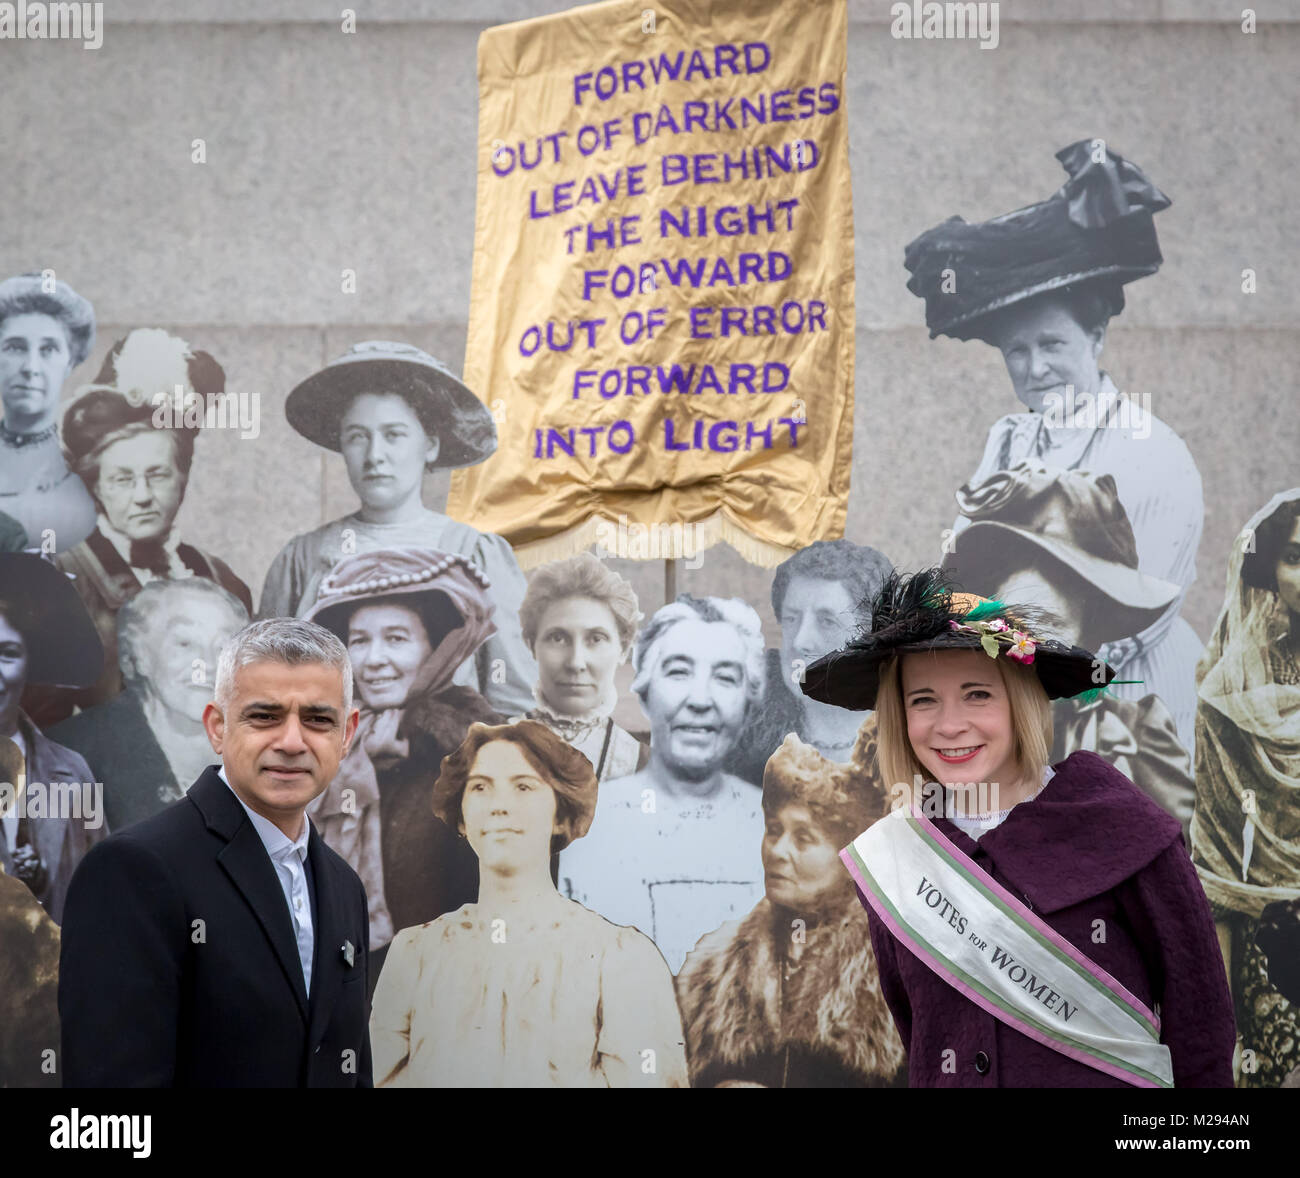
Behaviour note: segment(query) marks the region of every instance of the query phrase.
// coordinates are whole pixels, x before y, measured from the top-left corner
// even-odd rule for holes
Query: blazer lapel
[[[353,945],[353,965],[349,967],[344,958],[344,942],[356,935],[346,925],[333,865],[324,854],[324,845],[313,825],[307,845],[315,884],[317,903],[317,924],[314,932],[315,950],[310,1001],[309,1042],[314,1044],[323,1034],[338,998],[341,985],[347,973],[359,968],[364,957],[364,946]]]
[[[185,796],[199,808],[209,828],[228,841],[217,857],[218,861],[252,909],[273,949],[296,1000],[301,1017],[306,1021],[309,1012],[304,978],[291,918],[275,869],[258,834],[231,790],[219,777],[214,767],[209,767]]]

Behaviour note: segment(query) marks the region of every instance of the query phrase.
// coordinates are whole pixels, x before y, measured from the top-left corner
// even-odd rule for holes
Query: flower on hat
[[[1027,665],[1033,663],[1036,646],[1035,641],[1026,634],[1017,630],[1012,630],[1010,636],[1012,640],[1011,644],[1007,649],[1007,655]]]
[[[960,622],[950,619],[949,626],[951,631],[968,633],[979,637],[982,649],[991,657],[996,658],[1000,651],[1005,649],[1007,655],[1027,665],[1033,662],[1037,643],[1034,638],[1022,631],[1014,629],[1002,618],[982,619],[971,622]]]

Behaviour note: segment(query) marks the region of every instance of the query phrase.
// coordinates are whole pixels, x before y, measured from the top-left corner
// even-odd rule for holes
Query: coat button
[[[983,1050],[976,1054],[974,1062],[977,1072],[981,1075],[987,1074],[990,1068],[990,1061],[988,1056]]]

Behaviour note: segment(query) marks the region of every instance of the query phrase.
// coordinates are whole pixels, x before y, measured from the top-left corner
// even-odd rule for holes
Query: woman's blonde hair
[[[994,660],[1007,693],[1011,719],[1014,753],[1020,778],[1040,782],[1049,760],[1053,739],[1053,724],[1050,700],[1033,670],[1002,656]],[[915,755],[908,734],[905,706],[902,693],[900,656],[895,655],[882,665],[876,701],[877,756],[881,779],[893,798],[910,798],[916,774],[924,783],[932,776]]]

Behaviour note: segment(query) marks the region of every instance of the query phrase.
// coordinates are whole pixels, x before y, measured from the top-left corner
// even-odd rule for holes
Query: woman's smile
[[[967,762],[979,753],[985,746],[981,744],[971,746],[966,746],[958,748],[937,748],[933,750],[944,762],[954,764]]]

